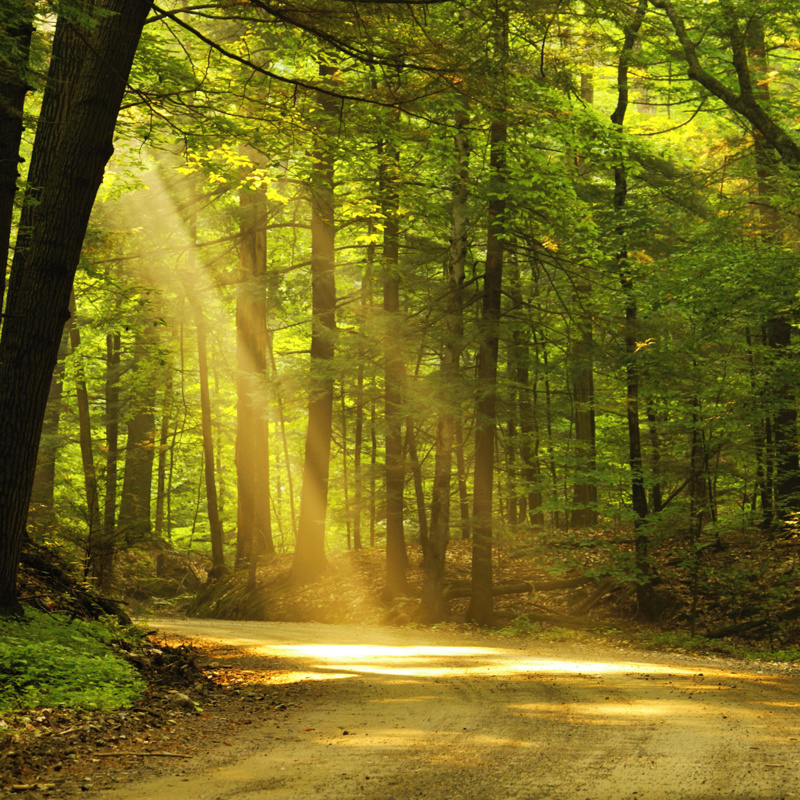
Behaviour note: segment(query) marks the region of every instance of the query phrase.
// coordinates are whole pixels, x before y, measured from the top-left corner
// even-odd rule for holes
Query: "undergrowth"
[[[637,647],[641,649],[711,656],[724,656],[736,659],[783,663],[800,662],[800,647],[764,648],[751,643],[737,642],[727,639],[714,639],[697,635],[693,636],[685,631],[644,629],[622,631],[616,628],[591,631],[575,631],[551,627],[531,620],[524,614],[512,619],[509,624],[495,633],[500,636],[509,638],[516,637],[534,639],[538,641],[549,642],[602,640],[610,644]]]
[[[61,614],[46,614],[28,608],[23,619],[0,619],[0,712],[17,711],[40,707],[66,707],[96,710],[112,710],[129,706],[145,690],[145,684],[134,667],[114,651],[112,646],[120,632],[115,620],[94,621],[72,620]]]

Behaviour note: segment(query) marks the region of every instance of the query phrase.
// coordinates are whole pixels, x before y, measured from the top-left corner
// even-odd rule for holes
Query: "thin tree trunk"
[[[209,375],[207,345],[207,326],[202,308],[197,304],[194,309],[195,313],[201,405],[201,423],[204,460],[204,472],[208,518],[212,553],[212,569],[209,574],[209,578],[218,578],[225,572],[224,543],[224,534],[219,513],[215,471],[212,414],[209,387]]]
[[[638,573],[637,596],[640,616],[652,620],[656,613],[650,560],[648,535],[644,525],[648,515],[647,497],[644,482],[639,413],[639,377],[636,338],[638,324],[636,300],[628,260],[628,253],[624,242],[625,230],[624,223],[620,221],[617,226],[617,233],[622,243],[617,258],[618,267],[625,304],[625,332],[627,416],[632,499],[635,534],[635,560]],[[628,73],[629,63],[646,10],[648,0],[640,0],[630,25],[626,28],[624,42],[618,65],[618,103],[611,117],[612,123],[622,128],[628,105]],[[628,190],[626,169],[623,164],[615,168],[614,210],[619,217],[626,204]]]
[[[171,539],[169,521],[168,517],[165,525],[165,503],[167,487],[167,454],[169,450],[170,429],[172,424],[173,386],[173,371],[167,370],[158,446],[156,506],[155,517],[155,536],[160,540],[166,531],[168,541]]]
[[[361,462],[363,445],[364,395],[364,372],[363,365],[360,361],[358,368],[356,396],[356,413],[354,439],[354,497],[352,513],[353,527],[353,550],[362,550],[361,523],[362,519],[363,481],[362,466]]]
[[[704,483],[704,456],[702,438],[702,432],[700,428],[699,401],[696,395],[692,398],[692,417],[689,460],[690,464],[689,489],[690,504],[689,517],[689,555],[691,579],[690,633],[694,637],[696,630],[696,620],[699,589],[699,581],[701,550],[700,545],[705,522],[706,499],[707,497]]]
[[[405,373],[402,351],[402,335],[399,324],[400,305],[399,300],[399,224],[398,219],[399,197],[391,169],[399,165],[399,155],[395,152],[385,153],[379,144],[379,156],[387,160],[380,165],[380,178],[384,224],[383,266],[384,358],[385,446],[386,538],[386,580],[382,595],[387,602],[406,592],[406,573],[408,562],[404,534],[404,503],[405,463],[403,453],[402,427],[403,419],[402,401]]]
[[[651,450],[651,469],[653,477],[653,484],[651,490],[651,498],[650,505],[652,513],[660,513],[663,509],[663,497],[661,481],[661,440],[659,430],[658,417],[652,403],[648,403],[646,411],[650,438]]]
[[[75,317],[74,295],[70,304],[69,334],[72,354],[78,361],[75,372],[76,376],[76,397],[79,420],[79,439],[86,497],[88,533],[86,547],[85,576],[97,582],[100,591],[107,592],[110,587],[113,564],[113,552],[107,549],[108,542],[104,541],[100,511],[98,485],[94,457],[88,394],[83,368],[80,362],[80,333]]]
[[[110,544],[112,555],[116,540],[116,522],[118,487],[119,443],[120,391],[119,385],[121,370],[120,358],[121,346],[121,338],[119,333],[108,333],[106,337],[105,423],[106,437],[106,468],[103,519],[103,540]]]
[[[463,411],[460,404],[456,410],[455,427],[455,446],[457,479],[459,499],[459,512],[461,532],[461,538],[465,540],[470,539],[472,534],[472,523],[471,519],[468,486],[468,474],[464,450]]]
[[[430,529],[423,542],[423,580],[421,609],[423,618],[430,622],[442,621],[448,614],[448,607],[444,595],[444,574],[446,553],[450,535],[450,507],[453,452],[455,447],[462,461],[459,478],[463,472],[463,452],[457,445],[457,431],[460,427],[460,392],[461,376],[460,361],[463,348],[463,292],[468,244],[468,223],[467,212],[470,145],[466,130],[469,118],[462,112],[456,118],[457,127],[454,141],[456,156],[456,167],[451,198],[451,241],[447,265],[448,289],[445,304],[443,355],[440,366],[440,383],[449,396],[440,398],[437,427]]]
[[[472,589],[467,618],[480,625],[491,625],[494,621],[492,585],[493,488],[500,316],[501,312],[504,247],[504,219],[506,211],[505,186],[507,127],[505,109],[499,109],[490,129],[490,167],[486,257],[483,290],[480,341],[477,370],[479,396],[476,405],[475,458],[473,500]],[[498,11],[496,36],[501,63],[498,69],[505,69],[508,44],[508,17],[506,11]]]
[[[272,332],[268,331],[267,341],[271,367],[274,378],[274,391],[277,403],[279,421],[289,497],[291,526],[293,535],[296,539],[297,533],[297,520],[293,477],[290,452],[286,430],[284,409],[279,377],[274,353]]]
[[[344,383],[343,381],[341,386],[342,432],[342,462],[343,486],[347,543],[347,547],[348,551],[352,549],[351,528],[351,508],[349,492],[348,458],[347,437],[347,415],[346,396]]]

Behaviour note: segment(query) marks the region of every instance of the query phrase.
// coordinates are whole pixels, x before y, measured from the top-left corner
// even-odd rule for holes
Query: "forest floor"
[[[287,591],[288,556],[277,556],[259,571],[263,612],[277,623],[141,617],[154,632],[143,660],[151,690],[131,709],[108,714],[46,709],[26,716],[0,742],[0,786],[8,793],[66,797],[88,793],[119,799],[177,800],[317,797],[322,799],[435,797],[489,800],[519,798],[800,798],[797,744],[800,739],[800,666],[769,661],[744,662],[733,659],[722,642],[718,655],[701,655],[687,635],[673,640],[670,654],[637,651],[635,643],[658,640],[659,627],[623,623],[635,610],[635,592],[609,585],[591,611],[591,622],[603,632],[575,632],[532,621],[538,612],[570,613],[598,594],[596,584],[560,591],[496,597],[500,631],[479,632],[462,623],[466,599],[452,600],[453,622],[427,629],[415,625],[420,553],[411,549],[410,594],[387,608],[379,599],[383,576],[382,553],[370,550],[333,556],[324,582]],[[524,547],[499,547],[495,583],[546,580],[549,575]],[[469,577],[469,543],[456,541],[448,554],[450,584]],[[668,589],[673,605],[664,612],[672,626],[686,607],[685,584]],[[226,597],[213,599],[225,609],[242,599],[235,585]]]
[[[108,800],[293,800],[307,797],[322,800],[403,800],[414,797],[471,800],[587,799],[596,800],[700,798],[800,798],[800,675],[792,668],[689,655],[649,653],[587,641],[552,642],[449,629],[392,628],[385,626],[172,619],[152,620],[162,642],[193,642],[201,651],[200,663],[216,688],[186,690],[202,707],[197,713],[160,706],[125,713],[144,715],[139,729],[123,727],[114,735],[86,726],[86,742],[77,738],[70,758],[57,771],[31,776],[30,784],[51,785],[53,794],[63,798],[88,792]],[[39,738],[74,737],[74,729]]]

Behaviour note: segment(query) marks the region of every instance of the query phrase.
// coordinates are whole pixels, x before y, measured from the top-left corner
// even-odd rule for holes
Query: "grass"
[[[39,707],[64,707],[97,710],[112,710],[130,706],[144,690],[145,684],[134,667],[114,651],[113,643],[121,634],[115,621],[90,622],[70,619],[64,615],[54,614],[50,615],[28,609],[23,619],[5,619],[0,622],[0,712],[22,711]]]

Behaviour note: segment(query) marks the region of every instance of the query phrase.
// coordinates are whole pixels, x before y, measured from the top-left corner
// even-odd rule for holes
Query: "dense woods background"
[[[407,593],[408,544],[422,547],[421,618],[432,622],[448,615],[444,566],[450,537],[472,540],[468,618],[493,622],[493,546],[510,540],[530,555],[537,575],[579,575],[631,590],[628,612],[653,620],[672,615],[694,631],[698,612],[734,627],[779,625],[800,615],[792,554],[800,492],[797,410],[798,69],[800,13],[790,0],[529,2],[217,2],[204,4],[13,0],[3,8],[0,89],[0,242],[9,244],[9,281],[0,347],[2,607],[9,612],[25,520],[30,541],[57,548],[105,593],[144,583],[154,591],[189,568],[213,585],[238,580],[255,590],[258,563],[293,551],[291,581],[298,586],[324,576],[327,552],[385,547],[384,602]]]

